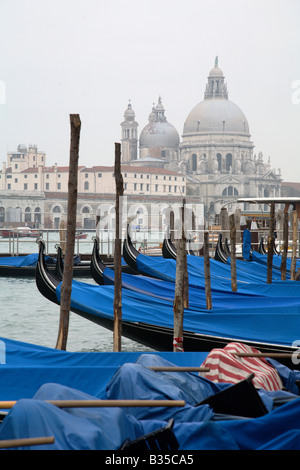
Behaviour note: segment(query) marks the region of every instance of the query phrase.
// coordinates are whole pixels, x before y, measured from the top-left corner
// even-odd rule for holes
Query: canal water
[[[59,325],[60,307],[54,304],[42,296],[38,290],[34,278],[0,278],[0,337],[31,343],[53,348],[56,344]],[[113,351],[113,333],[81,317],[71,311],[67,347],[67,351]],[[19,240],[19,253],[37,253],[38,247],[35,240]],[[150,351],[146,347],[127,339],[122,338],[122,351]],[[89,232],[87,240],[80,240],[79,253],[92,253],[92,237],[96,233]],[[47,252],[56,253],[54,246],[59,241],[58,232],[49,235],[49,248]],[[0,254],[8,253],[8,240],[1,239],[0,248]],[[80,281],[96,284],[93,279],[87,278]],[[42,239],[47,240],[46,235]]]

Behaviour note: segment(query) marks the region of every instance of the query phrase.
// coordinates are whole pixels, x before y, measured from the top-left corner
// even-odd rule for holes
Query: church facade
[[[205,206],[206,214],[219,214],[222,207],[229,207],[233,211],[237,208],[245,210],[250,207],[241,207],[236,202],[238,198],[249,197],[265,197],[280,196],[282,180],[280,170],[272,170],[270,159],[265,161],[262,152],[254,153],[254,145],[252,141],[248,122],[244,113],[236,104],[229,100],[227,86],[224,75],[218,64],[217,57],[214,66],[209,72],[208,79],[204,93],[204,99],[191,110],[184,123],[181,139],[177,130],[167,120],[161,98],[151,111],[148,124],[143,128],[138,139],[138,125],[135,119],[135,114],[130,103],[125,113],[122,125],[122,155],[123,161],[130,165],[164,168],[186,175],[187,181],[187,194],[198,196]]]

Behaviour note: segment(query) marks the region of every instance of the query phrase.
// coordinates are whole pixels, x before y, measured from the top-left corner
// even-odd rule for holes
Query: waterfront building
[[[167,118],[162,98],[158,98],[157,105],[153,104],[147,123],[138,134],[139,125],[131,102],[127,106],[121,124],[121,152],[124,193],[129,199],[148,204],[186,199],[205,206],[205,216],[209,224],[219,223],[219,215],[225,206],[232,214],[237,208],[245,215],[256,210],[249,203],[239,204],[237,199],[281,196],[282,180],[280,170],[272,169],[270,157],[266,161],[261,151],[254,153],[255,146],[251,138],[250,127],[245,114],[229,97],[224,75],[216,57],[214,65],[208,75],[203,98],[188,114],[184,122],[181,138],[176,128]],[[0,173],[0,224],[23,222],[56,227],[66,211],[66,205],[60,202],[67,198],[69,167],[56,165],[47,167],[45,152],[39,151],[36,145],[19,145],[16,151],[10,151]],[[102,200],[113,200],[115,193],[114,167],[110,166],[80,166],[78,170],[78,225],[87,227],[94,224],[96,213]]]
[[[38,151],[37,146],[31,146],[19,145],[16,152],[8,152],[6,165],[4,163],[0,175],[0,225],[18,225],[23,224],[48,228],[58,228],[62,219],[66,220],[69,167],[65,166],[46,166],[46,153]],[[146,206],[149,210],[151,205],[165,204],[167,200],[171,203],[180,203],[186,195],[186,176],[165,168],[141,167],[122,164],[122,172],[124,184],[124,195],[132,205]],[[101,213],[107,205],[111,208],[114,204],[115,198],[114,166],[95,166],[91,167],[79,166],[78,171],[78,200],[77,223],[78,227],[95,228],[97,214]]]

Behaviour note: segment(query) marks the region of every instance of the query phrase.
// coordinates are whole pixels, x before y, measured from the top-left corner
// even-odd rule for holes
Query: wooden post
[[[60,245],[63,255],[65,255],[66,245],[66,236],[65,225],[65,221],[62,219],[60,222],[59,230],[60,244]]]
[[[236,232],[235,217],[234,215],[230,215],[229,219],[230,223],[230,245],[231,251],[230,255],[231,265],[231,287],[233,292],[237,292],[237,285],[236,264]]]
[[[187,253],[186,248],[187,240],[185,230],[185,225],[186,205],[186,201],[184,198],[183,202],[182,213],[182,227],[183,249],[183,264],[184,262],[183,269],[183,298],[184,308],[189,308],[189,285],[188,274],[187,257]]]
[[[284,210],[283,217],[283,247],[281,265],[281,280],[286,280],[286,264],[288,248],[288,213]]]
[[[271,202],[270,215],[269,227],[268,244],[267,265],[267,283],[270,284],[272,283],[272,268],[273,264],[274,242],[274,234],[275,212],[275,204]]]
[[[121,256],[121,243],[122,233],[120,230],[120,221],[122,225],[122,206],[120,203],[120,199],[123,195],[124,188],[123,187],[123,179],[121,171],[121,146],[119,143],[115,143],[115,166],[114,170],[115,174],[116,190],[115,224],[115,234],[114,273],[114,318],[113,341],[113,349],[116,353],[121,351],[122,321],[122,279]]]
[[[186,243],[186,239],[184,227],[184,213],[185,199],[183,202],[181,224],[181,236],[177,242],[177,254],[176,269],[175,292],[173,307],[174,317],[174,326],[173,349],[174,352],[183,351],[183,324],[184,310],[185,306],[188,306],[188,285],[187,274]]]
[[[292,214],[293,233],[292,250],[291,270],[291,280],[295,280],[296,276],[296,266],[297,246],[297,211],[293,209]]]
[[[211,286],[210,268],[209,247],[209,234],[208,232],[204,232],[204,244],[203,248],[204,256],[204,270],[205,282],[206,302],[206,306],[208,310],[212,310]]]
[[[227,208],[225,208],[223,207],[220,212],[221,229],[222,233],[224,239],[228,237],[229,235],[229,221]]]
[[[71,303],[71,297],[73,273],[75,236],[76,226],[77,202],[77,191],[78,169],[79,147],[81,124],[80,118],[78,114],[70,114],[71,135],[70,154],[68,189],[68,203],[67,226],[67,235],[66,248],[63,277],[61,288],[60,315],[60,321],[56,349],[60,349],[65,350],[67,342],[69,323],[69,315]]]

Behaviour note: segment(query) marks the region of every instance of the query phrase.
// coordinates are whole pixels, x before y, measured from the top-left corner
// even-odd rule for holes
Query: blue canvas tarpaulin
[[[33,253],[25,256],[22,256],[0,257],[0,266],[26,267],[35,266],[36,266],[38,258],[38,253]],[[45,260],[48,263],[55,263],[55,259],[51,257],[47,256],[46,255]]]
[[[243,232],[243,244],[242,251],[244,260],[245,260],[249,261],[251,258],[251,232],[247,229],[246,228]]]
[[[267,284],[267,268],[257,263],[240,260],[237,260],[237,284],[238,292],[259,296],[259,295],[268,296],[300,297],[300,284],[289,280],[285,281],[281,281],[281,276],[278,271],[273,273],[272,284]],[[171,282],[175,282],[176,276],[176,260],[152,257],[139,254],[136,259],[137,269],[146,275]],[[231,290],[231,276],[230,257],[226,264],[210,259],[211,288],[221,291],[226,291]],[[203,257],[188,255],[187,257],[189,286],[200,288],[205,288],[204,273],[204,266]]]
[[[52,382],[74,388],[99,398],[105,396],[107,383],[122,364],[135,362],[140,355],[140,352],[121,352],[117,354],[110,352],[68,352],[0,337],[2,353],[0,367],[1,380],[0,393],[0,401],[13,400],[18,400],[22,398],[32,398],[43,383]],[[196,352],[187,352],[181,355],[171,352],[164,352],[160,353],[152,352],[153,355],[159,354],[163,357],[180,366],[199,366],[206,356],[206,353]]]
[[[185,330],[203,334],[234,339],[238,341],[250,341],[289,346],[296,340],[295,333],[300,330],[300,304],[298,298],[257,297],[253,296],[246,301],[235,299],[230,302],[220,300],[219,305],[210,310],[199,308],[185,309],[183,324]],[[128,290],[123,288],[122,297],[122,320],[130,322],[142,322],[148,324],[172,328],[174,315],[172,302]],[[71,305],[74,311],[80,310],[92,315],[105,318],[113,319],[114,286],[96,286],[76,281],[72,283]],[[60,301],[60,284],[57,288],[57,297]]]
[[[45,382],[34,394],[32,398],[21,399],[9,412],[0,426],[0,440],[42,436],[54,436],[55,440],[54,444],[34,447],[28,449],[79,450],[119,450],[126,440],[132,440],[165,426],[169,418],[173,417],[175,421],[173,430],[179,444],[179,450],[211,450],[300,449],[299,431],[300,407],[298,396],[284,392],[289,398],[280,407],[270,406],[267,415],[253,419],[223,415],[216,415],[209,405],[194,406],[197,400],[216,392],[229,385],[225,384],[215,384],[195,374],[188,373],[166,372],[159,373],[149,370],[149,366],[171,364],[168,360],[158,354],[144,354],[137,356],[133,363],[123,363],[124,355],[119,353],[110,353],[110,360],[115,366],[119,361],[121,364],[106,382],[106,389],[101,398],[120,398],[175,399],[184,399],[187,405],[182,408],[71,408],[60,409],[45,400],[95,399],[95,397],[81,390],[58,383]],[[65,357],[66,363],[71,369],[80,363],[90,363],[92,368],[98,360],[98,353],[91,353],[96,358],[90,359],[90,353],[70,353],[31,346],[20,344],[20,354],[13,353],[16,365],[22,363],[21,356],[23,351],[27,365],[46,364],[45,371],[51,365],[59,368],[60,361]],[[183,361],[186,353],[169,353],[168,357]],[[266,397],[275,404],[277,392],[264,392]],[[26,373],[22,379],[18,380],[20,389]],[[66,368],[62,368],[61,373],[62,380]],[[186,357],[187,362],[191,359],[189,352]],[[87,366],[87,375],[91,372]],[[18,344],[11,345],[17,349]]]

